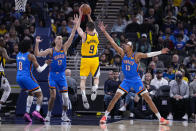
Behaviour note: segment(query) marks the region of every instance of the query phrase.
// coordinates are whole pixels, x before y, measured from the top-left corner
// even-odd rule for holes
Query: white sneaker
[[[46,116],[45,120],[46,122],[50,122],[50,118],[52,118],[50,116]]]
[[[127,107],[123,106],[118,110],[121,111],[126,111],[126,108]]]
[[[71,121],[66,114],[62,116],[61,119],[62,121],[66,122],[70,122]]]
[[[89,104],[87,98],[87,97],[82,95],[82,97],[83,105],[85,109],[89,109]]]
[[[186,113],[182,118],[182,119],[187,120],[188,120],[188,115]]]
[[[133,118],[134,117],[134,113],[130,113],[130,118]]]
[[[171,114],[170,113],[167,117],[168,120],[173,120],[173,115]]]
[[[97,94],[97,89],[94,85],[91,90],[91,99],[93,102],[96,98]]]

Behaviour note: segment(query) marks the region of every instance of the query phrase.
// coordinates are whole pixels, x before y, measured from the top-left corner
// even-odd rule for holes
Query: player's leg
[[[47,115],[45,119],[46,121],[50,121],[52,111],[56,97],[56,86],[57,88],[56,82],[52,79],[51,79],[49,75],[49,83],[50,97],[48,103],[48,110]]]
[[[102,124],[106,123],[107,119],[108,116],[111,111],[114,107],[114,106],[119,99],[124,93],[128,93],[129,89],[128,86],[128,82],[124,81],[123,81],[117,90],[115,96],[113,98],[110,102],[107,108],[103,117],[101,118],[100,123]]]
[[[70,120],[67,115],[68,104],[69,102],[68,91],[68,87],[66,79],[66,76],[65,75],[61,76],[64,77],[62,79],[58,81],[58,84],[59,90],[62,96],[62,107],[63,111],[62,109],[62,115],[61,119],[62,121],[66,121],[69,122]]]
[[[6,77],[2,76],[1,79],[1,87],[4,91],[3,90],[3,94],[0,100],[0,109],[1,111],[2,104],[5,103],[10,94],[11,90],[10,85]]]
[[[36,110],[32,113],[32,117],[33,116],[37,118],[41,121],[45,121],[45,119],[41,116],[40,111],[43,99],[43,95],[40,87],[39,87],[34,90],[33,91],[31,90],[33,95],[37,98],[36,105]]]
[[[88,76],[90,71],[90,67],[88,63],[88,59],[87,61],[88,58],[83,58],[81,59],[80,72],[80,86],[82,98],[84,108],[87,109],[89,109],[89,105],[86,95],[85,88],[86,80]]]
[[[160,124],[169,124],[169,121],[166,120],[162,117],[161,116],[157,108],[149,95],[148,91],[145,89],[144,88],[142,81],[137,81],[139,82],[135,82],[134,91],[135,89],[136,93],[141,95],[148,104],[150,108],[153,112],[153,114],[154,112],[160,122]]]
[[[96,99],[98,86],[99,82],[100,70],[99,63],[99,59],[97,58],[93,58],[91,63],[89,64],[93,64],[91,66],[90,72],[91,70],[91,74],[93,75],[94,80],[93,84],[94,84],[91,90],[91,100],[94,101]]]

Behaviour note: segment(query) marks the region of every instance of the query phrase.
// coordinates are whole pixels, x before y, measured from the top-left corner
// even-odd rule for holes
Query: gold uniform
[[[81,52],[82,58],[81,57],[80,72],[80,76],[85,77],[87,77],[91,71],[92,76],[95,77],[99,77],[100,73],[99,65],[98,48],[97,49],[99,42],[98,37],[96,33],[93,35],[86,34],[86,41],[84,42],[82,42]]]

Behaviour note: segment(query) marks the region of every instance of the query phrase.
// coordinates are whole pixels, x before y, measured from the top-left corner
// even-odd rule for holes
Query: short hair
[[[28,52],[31,47],[32,43],[32,41],[27,39],[23,40],[20,44],[19,42],[18,48],[19,46],[19,51],[23,53],[24,53]]]
[[[95,28],[95,26],[93,22],[88,22],[86,26],[86,28],[87,26],[89,31],[93,31]]]

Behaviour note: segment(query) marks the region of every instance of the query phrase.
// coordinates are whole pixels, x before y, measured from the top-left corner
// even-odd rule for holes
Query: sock
[[[26,112],[29,113],[30,111],[31,106],[33,101],[33,96],[28,96],[27,99],[26,108]]]
[[[37,104],[36,107],[36,111],[39,112],[40,112],[41,105]]]
[[[82,96],[86,96],[85,90],[81,90],[81,92]]]
[[[94,85],[92,88],[94,89],[92,90],[97,90],[98,89],[98,85]]]
[[[47,116],[51,117],[51,111],[48,111],[47,114]]]
[[[105,114],[105,116],[108,117],[108,116],[110,112],[109,113],[106,109]]]
[[[161,116],[159,112],[155,114],[160,121],[161,117]]]
[[[65,110],[62,111],[62,116],[67,115]]]

